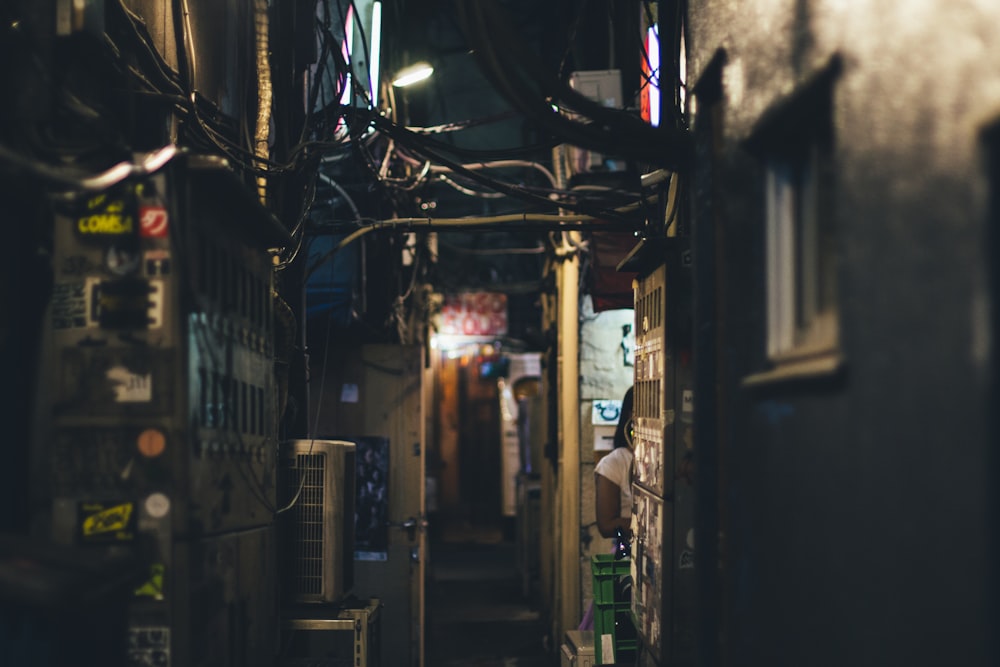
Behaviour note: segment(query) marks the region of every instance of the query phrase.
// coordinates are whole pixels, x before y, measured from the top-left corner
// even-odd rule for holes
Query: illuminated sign
[[[660,68],[660,46],[658,32],[658,26],[654,24],[648,27],[645,39],[645,56],[641,64],[644,83],[641,90],[640,105],[640,112],[642,119],[654,126],[659,126],[661,117]]]
[[[465,335],[501,335],[506,333],[508,325],[507,296],[501,293],[476,292],[454,295],[445,297],[442,309],[439,333]]]

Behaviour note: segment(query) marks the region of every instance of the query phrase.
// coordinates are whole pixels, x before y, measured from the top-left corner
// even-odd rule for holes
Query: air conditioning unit
[[[280,492],[283,499],[282,507],[289,507],[279,518],[282,579],[284,600],[289,603],[330,603],[339,601],[352,590],[354,577],[354,535],[356,484],[355,442],[336,440],[304,439],[287,442],[282,449],[281,459]]]
[[[622,83],[620,70],[575,71],[571,73],[569,80],[570,87],[593,101],[610,108],[620,109],[622,105]],[[625,169],[625,163],[620,158],[616,159],[578,147],[572,147],[572,174],[583,174],[591,172],[618,172]]]

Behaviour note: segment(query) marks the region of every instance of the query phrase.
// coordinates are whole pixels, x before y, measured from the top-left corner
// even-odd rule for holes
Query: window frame
[[[841,366],[839,306],[837,299],[834,206],[833,86],[840,70],[839,60],[835,59],[815,77],[763,115],[746,146],[761,162],[763,173],[763,210],[765,305],[765,354],[770,370],[744,378],[744,384],[753,384],[791,377],[835,373]]]

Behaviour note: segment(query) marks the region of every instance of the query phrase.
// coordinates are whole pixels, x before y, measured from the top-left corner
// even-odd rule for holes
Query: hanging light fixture
[[[392,84],[395,87],[406,87],[427,79],[433,74],[434,69],[427,61],[420,61],[399,70],[393,79]]]

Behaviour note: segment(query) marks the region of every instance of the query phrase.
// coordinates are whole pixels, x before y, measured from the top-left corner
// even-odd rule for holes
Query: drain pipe
[[[258,104],[254,137],[254,154],[264,165],[269,157],[269,140],[271,117],[271,109],[273,93],[269,55],[269,31],[268,0],[256,0],[254,7],[255,41],[255,48],[258,85]],[[267,179],[263,176],[257,176],[258,195],[262,204],[267,205]]]
[[[559,570],[559,641],[564,631],[577,627],[581,614],[581,578],[580,551],[581,495],[579,400],[579,280],[580,276],[579,253],[581,238],[579,231],[564,231],[560,237],[560,244],[556,251],[556,271],[558,331],[557,345],[558,387],[559,404],[558,411],[559,475],[558,479],[559,533],[558,566]],[[553,159],[560,188],[565,184],[563,165],[565,145],[554,148]]]
[[[561,611],[563,632],[578,625],[581,614],[580,550],[581,494],[580,463],[579,388],[579,258],[577,252],[568,252],[562,259],[557,270],[558,308],[559,440],[560,447],[559,492],[561,499],[560,539]],[[579,232],[565,232],[566,235],[579,237]]]

